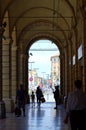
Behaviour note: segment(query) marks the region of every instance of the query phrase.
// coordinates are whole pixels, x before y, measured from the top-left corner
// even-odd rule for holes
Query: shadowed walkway
[[[58,108],[58,110],[55,110],[54,107],[55,104],[53,103],[46,103],[48,102],[41,104],[41,107],[39,108],[36,103],[34,107],[32,107],[32,104],[28,105],[26,105],[26,115],[25,117],[21,116],[22,117],[17,117],[13,114],[15,113],[7,113],[6,118],[7,119],[1,119],[0,122],[0,130],[71,130],[68,127],[68,125],[65,125],[63,122],[65,111],[64,107],[62,106],[64,105],[59,105]]]

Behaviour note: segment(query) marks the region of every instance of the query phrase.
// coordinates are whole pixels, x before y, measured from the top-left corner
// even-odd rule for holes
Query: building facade
[[[53,87],[55,85],[60,85],[60,59],[59,55],[58,55],[51,56],[51,60],[50,58],[51,62],[51,79]]]

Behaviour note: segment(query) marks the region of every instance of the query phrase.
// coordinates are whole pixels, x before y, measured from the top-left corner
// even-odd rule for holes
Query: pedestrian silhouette
[[[26,99],[25,92],[23,88],[23,87],[22,83],[17,90],[16,93],[16,102],[19,109],[22,109],[23,113],[23,116],[25,116],[25,107]]]
[[[64,123],[68,123],[68,119],[70,119],[71,129],[72,130],[86,130],[86,95],[82,90],[82,81],[80,80],[75,80],[74,85],[75,83],[75,91],[70,93],[69,93],[67,101],[66,111],[66,115],[64,119]]]
[[[31,98],[32,103],[32,107],[35,106],[35,96],[34,91],[32,91]]]
[[[56,109],[58,108],[59,96],[59,86],[57,84],[55,87],[55,91],[52,93],[54,93],[55,105],[57,105],[53,108]]]
[[[43,94],[41,89],[40,86],[38,86],[36,91],[37,103],[39,107],[41,103],[41,99],[43,96]]]

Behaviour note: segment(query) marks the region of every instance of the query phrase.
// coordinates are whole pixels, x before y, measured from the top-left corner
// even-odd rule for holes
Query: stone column
[[[65,91],[65,95],[67,95],[68,89],[67,91],[68,87],[67,85],[68,79],[67,80],[68,72],[68,58],[67,51],[68,51],[66,47],[65,49],[65,53],[64,56],[65,54],[64,58],[65,56],[64,64],[65,73],[64,71],[64,77],[65,85],[64,83]]]
[[[11,58],[10,44],[10,38],[5,38],[7,39],[3,41],[2,48],[2,80],[3,92],[2,90],[3,94],[3,99],[6,105],[6,112],[12,112],[12,107],[13,109],[12,103],[13,105],[12,101],[11,96],[12,89],[11,91],[11,60],[10,56]]]
[[[5,104],[3,100],[2,99],[2,42],[3,32],[5,31],[3,27],[1,25],[0,27],[0,119],[6,118],[6,113]]]
[[[83,4],[81,8],[81,10],[83,18],[83,69],[84,67],[83,72],[84,70],[83,75],[83,88],[86,93],[86,0],[83,0]]]
[[[68,55],[69,59],[68,63],[69,67],[69,71],[68,75],[69,79],[69,90],[68,88],[69,92],[72,90],[72,49],[71,42],[70,40],[69,47],[69,57]]]
[[[86,16],[84,19],[84,38],[83,51],[83,60],[84,64],[83,65],[84,69],[83,80],[84,78],[83,82],[83,86],[85,93],[86,91]]]
[[[17,52],[16,54],[17,50],[17,47],[16,46],[12,46],[11,51],[12,56],[11,59],[11,78],[12,92],[12,99],[15,100],[16,95],[17,81],[17,60],[16,62]]]
[[[67,80],[67,96],[70,90],[70,62],[69,64],[70,60],[70,40],[67,45],[66,50],[67,53],[66,56],[67,54],[66,59],[66,65],[67,63],[66,68],[66,72],[64,73],[67,73],[67,78],[66,76]]]
[[[19,65],[20,63],[19,70],[19,77],[20,79],[19,78],[20,84],[23,84],[24,86],[24,54],[22,53],[20,53],[20,61]]]
[[[25,74],[24,78],[25,76],[24,80],[25,78],[24,84],[25,82],[25,88],[27,99],[27,103],[30,103],[30,97],[28,91],[29,88],[27,87],[29,86],[28,79],[28,71],[29,73],[28,64],[28,57],[29,59],[28,53],[25,53],[25,55],[24,62],[25,60],[24,65],[24,76]]]
[[[64,73],[64,55],[60,55],[60,71],[61,75],[60,76],[61,88],[61,93],[64,97],[64,92],[65,94],[64,89],[64,82],[65,84],[64,76],[65,78]]]

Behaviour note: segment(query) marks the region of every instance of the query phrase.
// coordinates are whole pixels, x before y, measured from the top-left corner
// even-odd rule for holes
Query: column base
[[[2,119],[6,118],[6,110],[4,101],[0,101],[0,119]]]
[[[14,112],[14,103],[13,99],[5,98],[7,99],[3,99],[5,103],[6,107],[6,111],[7,113],[11,113]]]

